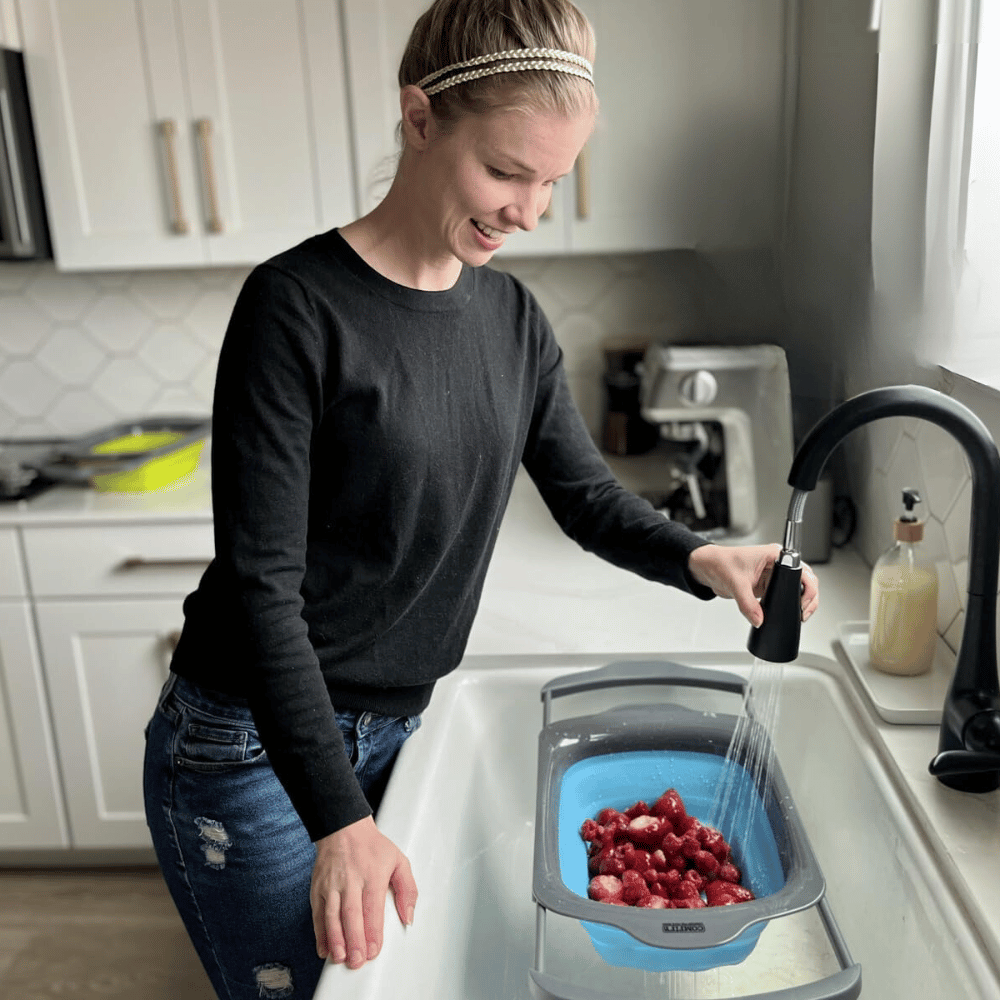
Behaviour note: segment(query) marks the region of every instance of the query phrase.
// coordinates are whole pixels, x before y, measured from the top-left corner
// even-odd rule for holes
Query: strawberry
[[[689,882],[695,886],[698,890],[700,892],[706,881],[705,877],[700,873],[692,868],[683,873],[682,880]]]
[[[667,858],[662,850],[654,850],[651,855],[651,864],[657,871],[662,872],[667,870]]]
[[[673,832],[668,832],[663,837],[661,841],[661,848],[665,855],[669,856],[680,853],[683,840]]]
[[[692,898],[675,899],[673,900],[675,908],[704,908],[707,904],[700,896],[696,896]]]
[[[694,817],[690,816],[686,816],[673,821],[674,830],[679,835],[683,836],[687,834],[696,832],[700,825],[698,820]]]
[[[707,901],[711,906],[722,905],[733,900],[730,890],[734,884],[718,880],[714,880],[706,883],[704,887],[704,891]]]
[[[680,852],[683,856],[689,860],[693,860],[701,851],[701,846],[696,837],[692,834],[686,834],[682,841]]]
[[[741,879],[740,872],[733,863],[729,862],[721,865],[718,871],[718,878],[724,881],[732,883],[739,883]]]
[[[611,875],[598,875],[589,882],[588,889],[588,895],[593,899],[601,901],[607,901],[621,897],[623,886],[621,880]]]
[[[673,823],[687,815],[682,799],[676,789],[668,789],[657,799],[652,808],[653,815],[664,817]]]
[[[659,847],[663,837],[661,821],[657,817],[646,814],[634,817],[629,824],[628,831],[632,842],[638,846],[654,848]]]
[[[722,834],[718,831],[713,831],[707,836],[700,839],[704,850],[711,852],[721,864],[729,858],[730,849]]]
[[[706,876],[712,876],[716,874],[720,868],[720,864],[718,860],[710,851],[702,850],[696,854],[692,860],[695,867],[700,873]]]
[[[602,826],[606,826],[617,816],[621,815],[618,810],[609,807],[599,811],[596,822]]]
[[[588,818],[583,823],[581,829],[581,835],[582,839],[589,842],[593,842],[601,839],[603,835],[603,827],[594,820]]]
[[[672,889],[671,896],[675,901],[687,899],[700,898],[699,888],[689,881],[683,880],[676,885],[676,887]]]
[[[652,867],[651,859],[651,855],[647,852],[643,850],[634,850],[626,860],[626,866],[640,872],[643,872]]]
[[[649,815],[650,811],[649,807],[645,802],[640,800],[624,811],[624,814],[630,821],[640,816]]]
[[[734,902],[748,902],[756,898],[750,889],[742,885],[730,884],[729,892]]]
[[[666,886],[672,890],[678,886],[682,880],[681,872],[676,869],[670,869],[660,875],[658,882]]]
[[[640,908],[660,909],[670,908],[666,900],[659,895],[651,894],[636,904]]]
[[[602,854],[599,861],[598,870],[600,875],[622,876],[626,869],[624,861],[619,857],[612,853],[607,854]]]

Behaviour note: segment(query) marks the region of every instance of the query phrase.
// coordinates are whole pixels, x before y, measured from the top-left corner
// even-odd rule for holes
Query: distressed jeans
[[[206,690],[171,673],[146,732],[144,783],[146,816],[162,874],[193,943],[220,1000],[258,1000],[262,998],[312,998],[324,963],[317,957],[309,896],[315,848],[271,766],[245,700]],[[374,810],[378,807],[399,748],[420,723],[419,717],[393,718],[366,712],[337,712],[337,720],[361,786]]]

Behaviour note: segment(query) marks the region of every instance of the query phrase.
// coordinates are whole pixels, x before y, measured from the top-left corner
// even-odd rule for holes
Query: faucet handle
[[[992,771],[1000,772],[1000,754],[984,752],[961,750],[949,750],[938,753],[929,764],[929,771],[933,776],[977,774]]]

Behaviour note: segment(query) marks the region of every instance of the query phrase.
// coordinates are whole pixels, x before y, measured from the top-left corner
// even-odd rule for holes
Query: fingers
[[[413,877],[410,865],[405,856],[400,855],[401,860],[391,878],[390,883],[394,896],[397,912],[402,923],[406,926],[412,924],[414,917],[414,911],[418,893],[416,883]]]
[[[802,569],[802,584],[803,590],[801,603],[802,611],[802,622],[807,621],[817,609],[819,604],[818,581],[815,575],[809,566],[803,562]]]
[[[417,891],[408,860],[392,843],[379,832],[370,816],[318,841],[310,899],[313,911],[313,924],[318,955],[354,969],[377,957],[383,945],[384,914],[388,890],[392,887],[401,919],[406,923],[412,920]]]

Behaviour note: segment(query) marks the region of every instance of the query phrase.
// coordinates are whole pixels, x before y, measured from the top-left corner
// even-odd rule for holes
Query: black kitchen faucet
[[[874,420],[897,415],[929,420],[950,433],[963,446],[971,465],[972,485],[968,588],[964,626],[954,674],[944,702],[938,749],[928,768],[945,785],[966,792],[987,792],[1000,788],[1000,680],[997,667],[996,611],[1000,552],[1000,452],[982,421],[967,407],[943,393],[922,386],[908,385],[877,389],[857,395],[836,407],[816,424],[797,449],[787,481],[793,489],[786,525],[784,544],[762,603],[765,622],[751,633],[747,648],[758,657],[784,663],[797,657],[800,632],[801,559],[798,549],[798,535],[806,498],[815,487],[829,456],[848,433]]]

